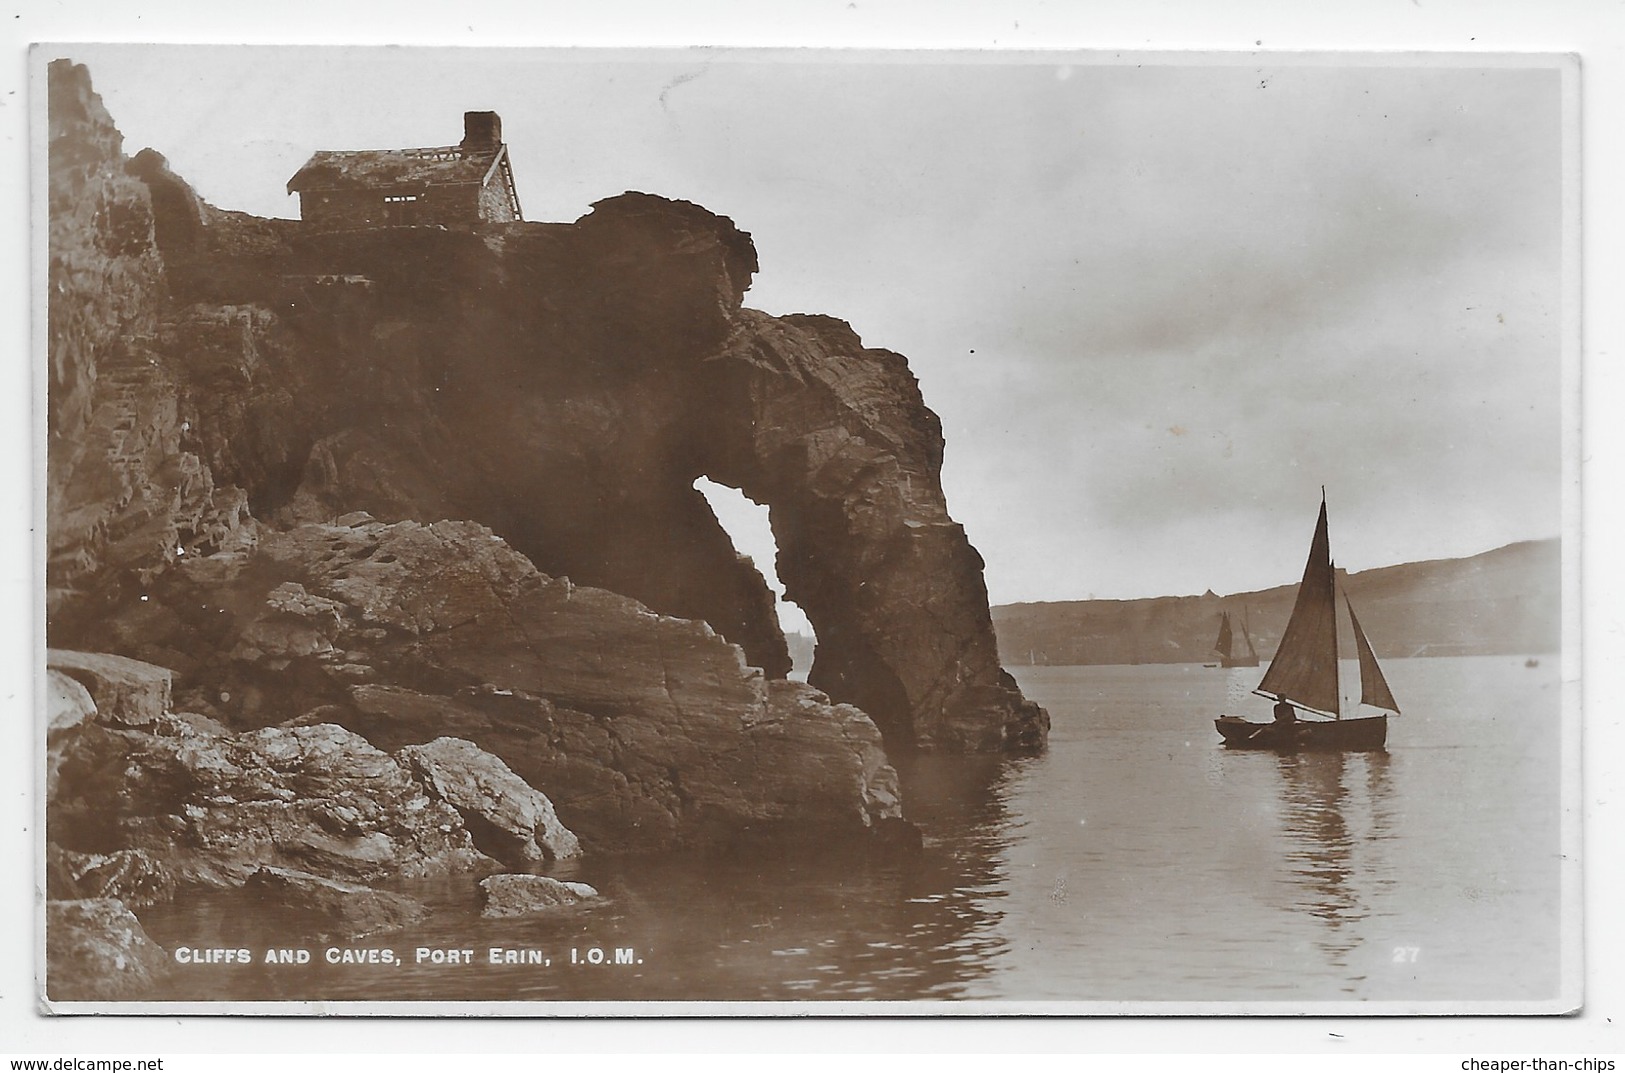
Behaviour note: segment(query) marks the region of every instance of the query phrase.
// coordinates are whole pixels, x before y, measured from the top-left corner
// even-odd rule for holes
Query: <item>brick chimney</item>
[[[470,111],[464,113],[465,132],[461,145],[464,150],[478,151],[483,150],[488,151],[497,149],[502,144],[501,123],[500,117],[497,112],[483,111]]]

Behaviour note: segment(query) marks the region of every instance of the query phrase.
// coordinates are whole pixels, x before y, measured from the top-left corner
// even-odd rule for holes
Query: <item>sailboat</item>
[[[1220,666],[1227,668],[1236,668],[1257,667],[1260,661],[1252,642],[1244,621],[1241,628],[1241,637],[1245,644],[1245,655],[1235,652],[1235,639],[1229,612],[1222,612],[1220,630],[1213,649],[1220,657]]]
[[[1383,750],[1386,739],[1388,714],[1400,712],[1351,603],[1344,597],[1355,639],[1361,681],[1361,705],[1382,709],[1382,715],[1342,717],[1338,673],[1337,598],[1335,570],[1330,556],[1325,491],[1297,598],[1278,650],[1254,693],[1276,701],[1277,718],[1272,722],[1256,722],[1225,714],[1214,721],[1225,745],[1232,748],[1347,750]],[[1300,711],[1316,718],[1297,718]]]

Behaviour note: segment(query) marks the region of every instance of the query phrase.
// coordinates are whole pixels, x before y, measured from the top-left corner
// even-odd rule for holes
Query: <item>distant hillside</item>
[[[1340,575],[1341,589],[1349,595],[1378,656],[1515,654],[1555,652],[1560,644],[1560,547],[1558,539],[1517,543],[1467,558],[1411,563]],[[1267,660],[1277,647],[1296,593],[1295,584],[1227,596],[1164,597],[1121,601],[1098,600],[1002,605],[991,608],[1002,658],[1006,665],[1210,662],[1222,610],[1245,618],[1258,653]],[[1353,658],[1352,641],[1342,616],[1345,657]]]

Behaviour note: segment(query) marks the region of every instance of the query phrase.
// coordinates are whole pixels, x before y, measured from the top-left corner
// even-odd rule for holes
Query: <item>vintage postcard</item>
[[[40,653],[41,1000],[56,1013],[723,1014],[1552,1014],[1579,1007],[1577,61],[1550,55],[438,49],[70,44],[32,50],[44,648]]]

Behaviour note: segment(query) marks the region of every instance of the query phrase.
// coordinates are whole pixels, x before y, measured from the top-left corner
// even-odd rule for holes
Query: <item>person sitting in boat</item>
[[[1278,696],[1273,709],[1275,722],[1279,724],[1291,724],[1296,722],[1296,709],[1284,696]]]

